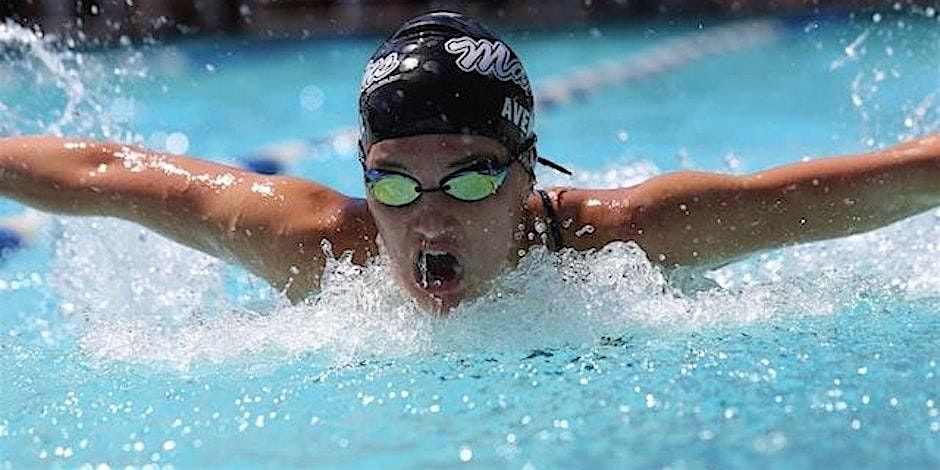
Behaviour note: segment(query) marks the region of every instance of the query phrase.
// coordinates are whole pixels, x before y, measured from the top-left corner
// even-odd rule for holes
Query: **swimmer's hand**
[[[283,290],[294,301],[298,301],[317,288],[325,260],[320,241],[328,239],[337,255],[352,250],[355,260],[362,261],[374,251],[375,229],[362,200],[350,198],[315,183],[290,177],[259,175],[236,168],[197,159],[146,151],[138,148],[89,140],[51,137],[0,138],[0,197],[8,197],[42,210],[63,214],[112,216],[139,223],[176,241],[216,257],[236,262]]]
[[[850,235],[871,230],[940,206],[940,133],[885,150],[861,155],[818,159],[742,176],[697,172],[678,172],[655,177],[634,187],[611,190],[553,190],[561,219],[573,221],[562,232],[566,245],[582,250],[601,247],[614,240],[634,240],[645,250],[652,261],[667,267],[715,267],[748,254],[784,246]]]

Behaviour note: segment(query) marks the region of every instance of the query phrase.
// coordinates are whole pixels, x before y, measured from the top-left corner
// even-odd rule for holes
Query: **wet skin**
[[[443,312],[480,293],[493,278],[518,261],[518,252],[541,240],[527,237],[544,209],[521,165],[513,164],[502,188],[491,198],[469,204],[439,193],[425,193],[412,207],[390,208],[369,200],[350,198],[318,183],[293,177],[260,175],[207,161],[89,140],[39,136],[0,139],[0,195],[54,213],[119,217],[140,224],[192,248],[238,264],[267,280],[296,303],[317,290],[327,255],[321,243],[328,240],[333,254],[351,253],[354,262],[363,263],[383,250],[388,254],[396,280],[426,309]],[[653,262],[665,268],[716,266],[759,251],[868,231],[940,206],[940,133],[867,154],[812,160],[742,176],[697,172],[664,173],[634,187],[605,190],[549,188],[553,207],[565,223],[561,234],[564,247],[581,251],[597,249],[617,240],[636,242]],[[368,150],[366,166],[400,170],[418,179],[424,187],[436,187],[442,177],[471,162],[460,162],[471,154],[504,162],[510,157],[499,143],[486,137],[432,134],[380,141]],[[452,252],[464,268],[459,284],[432,291],[414,282],[415,252],[429,248]]]

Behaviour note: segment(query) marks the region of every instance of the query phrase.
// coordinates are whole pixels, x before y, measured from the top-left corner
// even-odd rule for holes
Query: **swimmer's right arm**
[[[134,147],[82,139],[50,137],[17,137],[0,139],[0,197],[8,197],[39,209],[60,214],[110,216],[136,222],[180,243],[219,258],[236,262],[283,290],[294,301],[298,301],[317,288],[325,260],[320,241],[328,239],[335,254],[352,251],[355,261],[362,262],[374,252],[375,229],[362,200],[351,198],[313,182],[282,176],[266,176],[203,160],[148,151]]]

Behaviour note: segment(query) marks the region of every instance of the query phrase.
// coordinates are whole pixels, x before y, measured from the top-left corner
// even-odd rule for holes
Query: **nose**
[[[413,230],[420,238],[428,240],[443,240],[453,238],[455,231],[455,225],[444,223],[437,221],[427,220],[412,226]]]
[[[411,219],[411,227],[414,232],[424,238],[431,239],[452,238],[460,225],[459,214],[447,201],[440,200],[447,197],[437,193],[426,193],[418,203]]]

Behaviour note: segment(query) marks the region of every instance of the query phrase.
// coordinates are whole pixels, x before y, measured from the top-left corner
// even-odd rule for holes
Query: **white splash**
[[[600,336],[618,336],[639,329],[682,331],[840,313],[865,298],[918,300],[940,297],[940,243],[940,227],[934,214],[927,214],[874,233],[768,253],[709,274],[722,286],[687,295],[680,294],[632,243],[614,243],[595,253],[533,251],[521,260],[519,268],[503,275],[487,294],[462,306],[445,318],[435,317],[418,308],[392,279],[384,259],[364,268],[343,260],[328,263],[321,292],[304,304],[292,306],[254,278],[235,300],[229,292],[234,281],[222,273],[218,262],[122,222],[68,219],[50,282],[81,320],[81,350],[104,361],[146,362],[187,370],[198,363],[245,360],[276,364],[302,355],[319,354],[329,362],[343,363],[368,358],[451,352],[512,351],[595,342]]]
[[[107,72],[134,69],[133,77],[145,76],[145,69],[138,59],[140,54],[128,56],[126,64],[119,64],[113,67],[104,67],[98,60],[61,45],[59,41],[8,20],[0,25],[0,73],[4,86],[16,87],[18,103],[31,103],[30,97],[41,98],[45,105],[37,107],[0,103],[0,127],[5,134],[32,133],[87,135],[99,134],[106,138],[126,138],[105,109],[115,82],[120,83],[123,77],[116,78]],[[48,103],[59,103],[54,113],[48,113]]]
[[[831,315],[847,310],[864,298],[919,300],[940,297],[940,225],[935,214],[925,214],[872,233],[766,253],[707,274],[714,287],[699,273],[673,277],[670,285],[636,245],[618,242],[594,253],[548,253],[538,249],[525,255],[517,269],[503,275],[489,292],[441,319],[419,309],[393,280],[384,259],[364,268],[343,260],[328,263],[320,293],[294,307],[262,281],[128,223],[112,220],[66,219],[49,281],[79,327],[81,350],[104,361],[144,362],[188,370],[196,364],[236,360],[277,363],[302,355],[317,354],[329,362],[346,363],[359,359],[457,351],[522,350],[596,341],[602,335],[618,336],[640,328],[685,330],[774,321],[808,315]],[[603,172],[580,172],[585,186],[604,186],[615,175],[640,178],[657,172],[651,164],[619,165]],[[679,287],[694,293],[680,294]]]

